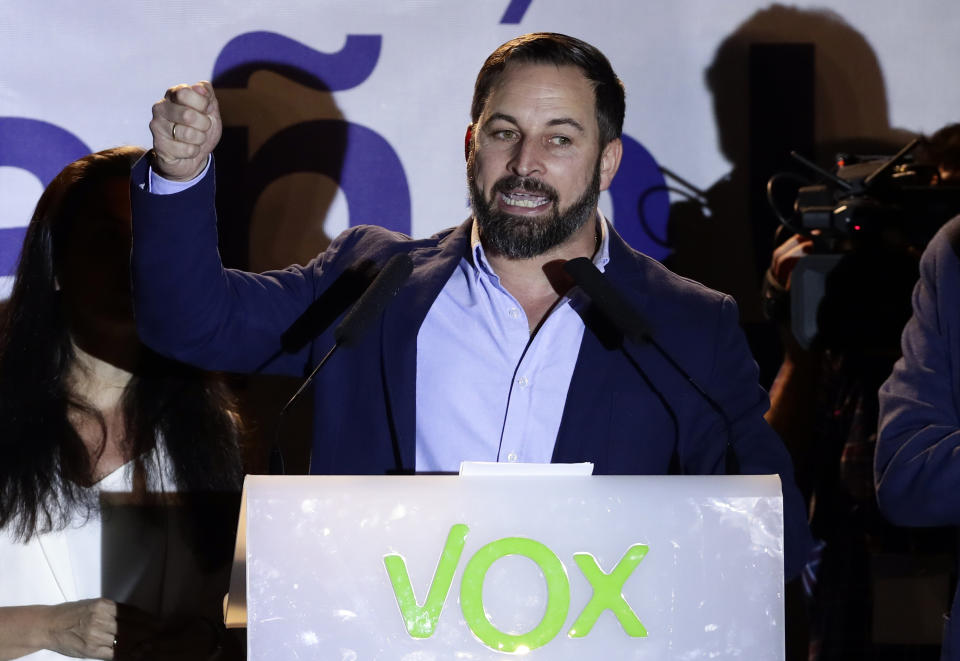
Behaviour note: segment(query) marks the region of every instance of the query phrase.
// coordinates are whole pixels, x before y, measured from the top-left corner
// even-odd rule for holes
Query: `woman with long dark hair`
[[[147,543],[138,528],[121,525],[125,516],[108,517],[104,504],[120,493],[122,504],[143,506],[158,494],[208,494],[237,493],[242,476],[238,446],[240,427],[235,403],[221,379],[155,355],[138,341],[133,320],[129,273],[130,227],[129,174],[142,149],[122,147],[91,154],[67,166],[44,191],[28,228],[12,293],[0,326],[0,659],[83,657],[109,660],[124,643],[123,601],[143,599],[162,611],[170,605],[164,587],[153,587],[154,597],[144,598],[144,583],[170,581],[172,555],[188,555],[169,545],[171,523],[159,524],[164,544]],[[145,579],[158,565],[162,570],[160,580]]]

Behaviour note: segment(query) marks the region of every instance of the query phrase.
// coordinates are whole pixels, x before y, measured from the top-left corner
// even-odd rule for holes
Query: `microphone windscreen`
[[[334,338],[337,346],[346,346],[357,340],[365,331],[383,312],[389,302],[412,272],[413,262],[407,253],[400,253],[390,258],[386,264],[350,311],[334,329]]]
[[[649,336],[647,326],[631,302],[616,290],[590,259],[582,256],[566,262],[563,268],[606,318],[626,337],[638,342],[646,342]]]
[[[364,261],[348,268],[315,299],[281,336],[281,345],[284,352],[295,353],[329,327],[333,322],[339,318],[353,305],[371,284],[376,274],[372,262]]]

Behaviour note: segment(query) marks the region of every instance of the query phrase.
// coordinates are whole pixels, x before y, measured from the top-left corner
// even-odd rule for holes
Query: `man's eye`
[[[571,139],[566,136],[559,135],[551,138],[551,143],[558,146],[566,146],[572,143]]]
[[[494,132],[493,135],[496,139],[501,140],[513,140],[517,137],[515,131],[507,129],[503,129]]]

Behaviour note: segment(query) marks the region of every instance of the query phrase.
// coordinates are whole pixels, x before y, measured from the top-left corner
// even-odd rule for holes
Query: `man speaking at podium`
[[[134,248],[133,264],[137,319],[141,338],[159,352],[209,369],[304,374],[335,344],[340,345],[315,379],[315,433],[311,472],[319,475],[457,471],[461,461],[594,462],[596,474],[722,474],[731,455],[742,474],[779,474],[783,484],[786,577],[798,575],[809,544],[806,516],[786,449],[761,417],[768,407],[731,298],[675,275],[625,243],[597,209],[598,195],[609,187],[620,163],[625,90],[604,55],[579,39],[541,32],[512,39],[489,56],[478,75],[466,137],[467,177],[473,214],[465,223],[426,239],[413,239],[372,225],[349,228],[309,264],[260,275],[223,269],[217,252],[213,151],[222,133],[215,92],[208,83],[174,86],[152,110],[153,150],[133,175]],[[329,322],[311,330],[303,348],[285,346],[280,337],[318,300],[360,278],[371,278],[396,254],[408,254],[413,266],[408,278],[387,283],[397,296],[344,335]],[[564,266],[577,257],[588,272],[573,280]]]

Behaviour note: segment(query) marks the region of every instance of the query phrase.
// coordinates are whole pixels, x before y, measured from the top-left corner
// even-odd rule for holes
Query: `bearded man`
[[[306,266],[258,275],[223,269],[218,256],[211,152],[220,138],[221,124],[216,98],[208,82],[174,87],[154,106],[152,159],[141,163],[134,173],[134,280],[138,326],[143,340],[160,352],[209,369],[303,374],[310,361],[334,344],[332,330],[322,330],[311,346],[291,355],[280,352],[282,333],[319,298],[360,269],[383,266],[392,255],[406,252],[413,262],[413,272],[372,330],[336,355],[315,381],[316,430],[310,472],[320,474],[456,471],[462,461],[593,462],[597,474],[714,474],[724,472],[728,441],[744,474],[780,474],[785,500],[786,576],[798,575],[809,543],[805,512],[783,444],[762,419],[768,403],[739,325],[734,300],[676,275],[626,245],[596,207],[599,193],[609,187],[621,160],[624,89],[605,57],[595,47],[565,35],[538,33],[512,39],[489,56],[477,78],[466,142],[468,181],[473,214],[465,223],[419,241],[371,225],[351,228]],[[665,356],[648,347],[612,342],[585,294],[564,275],[563,263],[578,257],[588,258],[650,323],[650,332],[716,402],[721,415]]]

